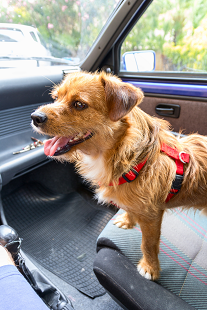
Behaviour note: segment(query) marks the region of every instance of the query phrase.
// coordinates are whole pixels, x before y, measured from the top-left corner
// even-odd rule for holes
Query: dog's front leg
[[[137,268],[140,274],[146,278],[152,280],[150,279],[155,280],[159,278],[160,267],[159,262],[158,256],[159,252],[159,248],[161,228],[162,219],[163,215],[163,211],[159,211],[159,214],[157,214],[156,218],[149,220],[144,219],[139,219],[139,222],[142,233],[142,242],[141,247],[143,255],[143,256],[139,263]]]

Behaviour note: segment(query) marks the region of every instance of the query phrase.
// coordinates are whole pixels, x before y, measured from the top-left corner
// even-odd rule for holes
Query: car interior
[[[161,278],[157,281],[150,281],[142,277],[136,269],[137,263],[142,256],[140,247],[142,235],[138,225],[132,229],[125,230],[113,225],[116,215],[124,212],[113,205],[101,205],[94,199],[94,189],[78,175],[72,163],[61,163],[45,156],[43,147],[44,141],[49,137],[40,135],[31,129],[31,115],[39,106],[53,102],[50,93],[54,85],[59,84],[66,74],[81,70],[90,72],[103,71],[117,75],[123,81],[141,88],[145,96],[140,108],[147,113],[170,122],[173,134],[181,136],[196,132],[207,136],[206,118],[207,112],[206,76],[204,72],[182,73],[176,72],[166,73],[154,71],[146,72],[130,72],[122,68],[121,48],[128,35],[151,7],[151,1],[140,0],[120,1],[120,2],[102,30],[86,57],[80,65],[68,68],[64,65],[18,70],[12,69],[1,71],[0,80],[0,206],[1,224],[8,225],[15,229],[21,239],[21,253],[24,263],[23,272],[29,283],[50,309],[100,310],[177,309],[207,309],[207,264],[206,260],[207,246],[206,238],[207,228],[207,220],[197,212],[178,209],[166,213],[163,222],[159,257],[161,264]]]

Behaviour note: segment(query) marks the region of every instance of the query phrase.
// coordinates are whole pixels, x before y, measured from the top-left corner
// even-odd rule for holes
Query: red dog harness
[[[163,143],[161,146],[161,151],[168,155],[170,157],[174,159],[177,167],[176,172],[176,177],[172,184],[172,187],[166,199],[167,203],[174,195],[178,193],[181,187],[184,175],[184,164],[189,162],[189,154],[188,154],[184,152],[180,152],[179,153],[177,149],[174,149]],[[119,181],[118,186],[127,182],[129,183],[135,180],[138,176],[140,171],[144,166],[148,159],[144,159],[146,160],[141,163],[140,163],[132,168],[129,172],[125,173],[119,178]],[[113,186],[112,182],[111,184],[110,182],[109,186]]]

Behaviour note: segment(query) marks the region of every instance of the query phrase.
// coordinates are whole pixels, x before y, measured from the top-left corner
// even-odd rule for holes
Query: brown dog
[[[116,226],[124,228],[131,228],[138,222],[142,231],[142,247],[143,257],[138,265],[139,272],[148,279],[157,279],[159,275],[159,263],[158,258],[161,224],[164,210],[181,206],[186,208],[193,207],[200,210],[207,209],[206,193],[207,189],[207,137],[194,134],[181,139],[177,138],[167,131],[169,127],[168,123],[148,115],[136,106],[143,100],[143,94],[141,90],[129,84],[123,83],[120,79],[104,73],[94,74],[80,72],[67,75],[63,82],[54,88],[52,96],[56,102],[41,107],[32,114],[34,130],[54,137],[45,143],[45,154],[56,158],[62,161],[70,161],[74,162],[80,174],[87,180],[96,186],[96,196],[100,202],[108,203],[112,201],[127,212],[116,219]],[[178,169],[184,170],[184,176],[177,180]],[[178,183],[172,186],[174,179]]]

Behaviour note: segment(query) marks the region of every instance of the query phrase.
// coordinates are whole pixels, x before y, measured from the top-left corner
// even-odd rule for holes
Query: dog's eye
[[[81,111],[79,110],[83,110],[87,108],[88,107],[87,104],[77,101],[73,103],[73,105],[75,109]]]

